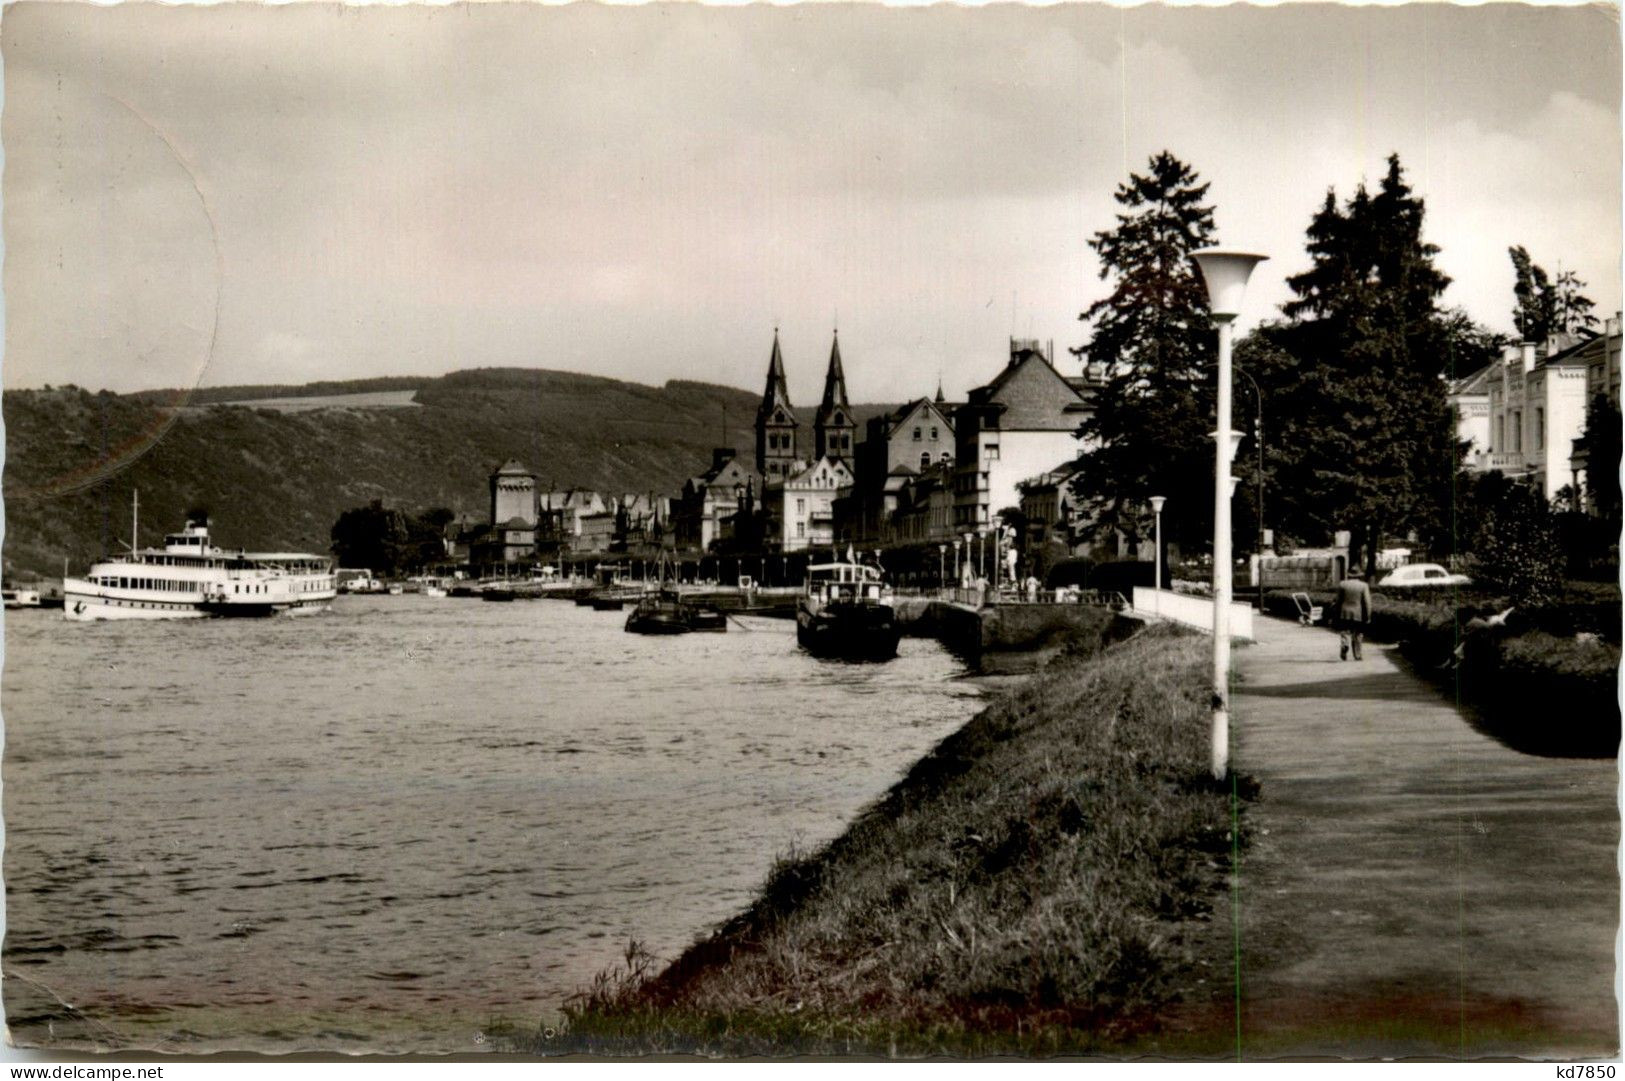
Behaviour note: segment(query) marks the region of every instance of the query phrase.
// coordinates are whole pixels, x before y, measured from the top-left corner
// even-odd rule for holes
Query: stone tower
[[[797,460],[796,431],[798,424],[790,403],[777,329],[775,328],[770,364],[764,395],[756,417],[756,471],[767,481],[782,480],[793,468]]]
[[[536,476],[514,459],[509,459],[490,476],[491,506],[491,522],[493,526],[499,526],[517,518],[529,526],[535,525],[537,514]]]
[[[848,403],[837,334],[833,343],[825,381],[822,401],[815,416],[815,454],[817,458],[828,457],[847,460],[852,458],[855,426]]]

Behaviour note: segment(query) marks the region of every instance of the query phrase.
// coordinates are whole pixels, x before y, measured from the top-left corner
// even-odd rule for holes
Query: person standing
[[[1337,587],[1336,608],[1340,642],[1340,659],[1348,660],[1351,650],[1355,660],[1362,660],[1363,636],[1370,619],[1371,599],[1369,586],[1363,580],[1361,571],[1355,568],[1350,570]]]

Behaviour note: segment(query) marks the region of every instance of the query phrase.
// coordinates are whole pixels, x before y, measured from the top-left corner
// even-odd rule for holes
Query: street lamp
[[[939,591],[945,583],[945,556],[947,548],[946,544],[939,543],[938,547],[939,551]]]
[[[961,541],[957,538],[952,541],[952,546],[955,553],[955,559],[956,577],[963,581],[963,575],[959,555],[961,545]]]
[[[1216,463],[1213,553],[1213,653],[1212,772],[1215,780],[1222,780],[1228,769],[1230,652],[1229,611],[1232,590],[1230,489],[1232,457],[1235,443],[1224,437],[1231,435],[1231,376],[1234,321],[1240,311],[1248,280],[1255,266],[1267,256],[1216,249],[1204,249],[1193,254],[1208,290],[1211,317],[1219,336],[1216,405]]]
[[[1159,496],[1152,496],[1149,501],[1155,517],[1155,530],[1154,534],[1155,546],[1154,562],[1155,567],[1154,590],[1160,591],[1163,587],[1162,564],[1162,548],[1160,523],[1162,510],[1167,497]]]
[[[1262,392],[1257,380],[1238,364],[1234,369],[1235,373],[1245,378],[1254,390],[1257,408],[1255,419],[1255,439],[1257,456],[1256,495],[1257,537],[1255,549],[1256,553],[1256,581],[1258,610],[1262,615],[1264,589],[1263,584],[1262,561],[1265,543],[1264,510],[1264,444]]]

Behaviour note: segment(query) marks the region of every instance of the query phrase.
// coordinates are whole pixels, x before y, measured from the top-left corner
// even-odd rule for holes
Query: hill
[[[699,382],[675,381],[656,387],[579,374],[532,369],[482,369],[417,380],[373,380],[294,387],[211,388],[207,397],[219,401],[364,392],[415,385],[417,409],[332,406],[290,413],[238,404],[200,405],[198,395],[166,390],[120,395],[71,387],[4,392],[6,433],[4,557],[7,571],[60,575],[64,556],[77,570],[129,537],[131,492],[140,490],[143,542],[179,525],[191,507],[207,507],[222,546],[327,551],[330,527],[343,510],[376,499],[408,509],[443,505],[476,521],[487,513],[487,474],[499,462],[514,456],[537,473],[542,485],[676,495],[686,478],[705,470],[727,420],[727,443],[743,454],[753,454],[756,393]],[[860,420],[887,407],[861,405],[852,410]]]

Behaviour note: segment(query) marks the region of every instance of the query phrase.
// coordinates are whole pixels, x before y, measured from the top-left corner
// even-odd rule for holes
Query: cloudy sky
[[[836,320],[854,399],[890,401],[933,391],[939,374],[952,397],[992,376],[1011,333],[1079,344],[1078,312],[1104,290],[1087,238],[1112,222],[1114,185],[1166,147],[1209,179],[1223,241],[1267,252],[1244,323],[1275,313],[1287,275],[1304,268],[1303,231],[1329,186],[1346,195],[1397,150],[1428,207],[1427,232],[1453,282],[1445,301],[1510,331],[1510,244],[1524,244],[1543,266],[1576,270],[1605,315],[1620,306],[1620,61],[1618,25],[1608,9],[1551,7],[1001,8],[473,6],[426,8],[92,6],[19,3],[3,12],[5,386],[65,383],[121,389],[429,373],[493,364],[562,368],[656,383],[679,376],[757,388],[779,325],[795,401],[815,401]]]

